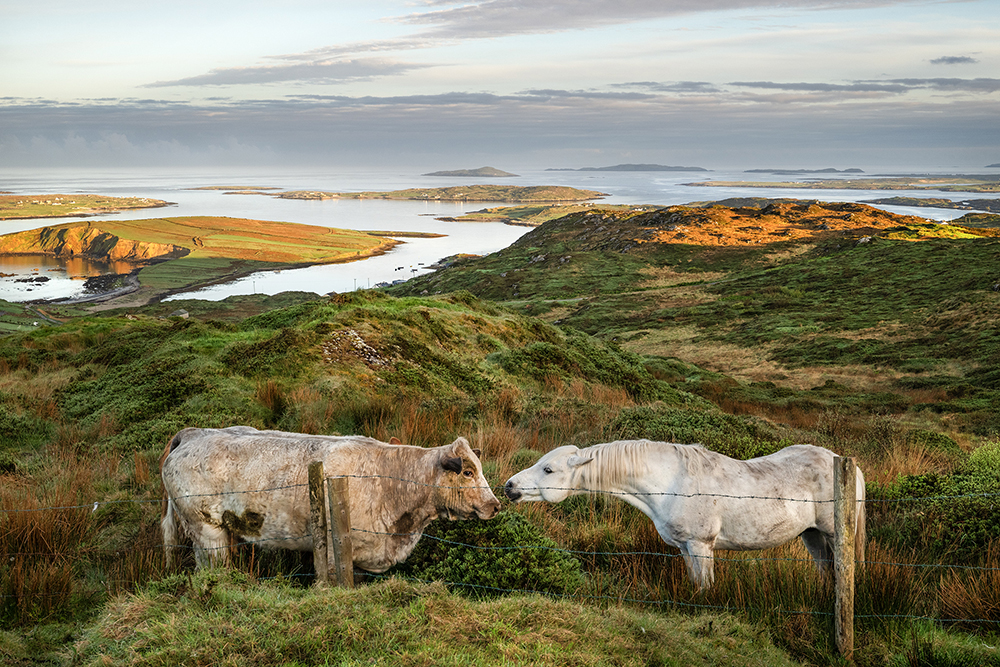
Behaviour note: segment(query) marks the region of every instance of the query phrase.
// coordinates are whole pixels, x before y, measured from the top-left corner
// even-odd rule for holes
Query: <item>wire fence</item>
[[[463,588],[496,594],[539,593],[553,597],[598,601],[607,601],[664,607],[668,606],[731,612],[765,611],[771,613],[833,617],[832,611],[795,609],[766,609],[753,607],[710,604],[673,599],[575,593],[556,593],[531,589],[496,587],[461,581],[443,581],[448,587]],[[547,551],[565,554],[577,558],[595,558],[632,557],[674,559],[683,558],[682,554],[653,551],[590,551],[540,545],[493,545],[471,544],[415,532],[385,532],[352,527],[352,532],[363,533],[389,538],[421,536],[421,539],[437,541],[452,549],[470,549],[478,552]],[[6,551],[3,555],[10,561],[20,558],[75,560],[83,558],[114,558],[140,551],[162,553],[163,544],[147,545],[129,549],[76,548],[71,556],[61,551]],[[551,487],[552,490],[581,492],[585,494],[617,496],[672,496],[685,499],[700,497],[755,501],[773,501],[829,504],[833,500],[708,493],[655,492],[646,494],[609,492],[601,490]],[[102,507],[130,504],[162,503],[163,499],[128,498],[94,501],[72,505],[37,507],[0,507],[0,533],[5,529],[6,517],[32,513],[89,510],[94,514]],[[876,560],[858,560],[857,565],[927,570],[938,569],[966,572],[1000,572],[1000,567],[940,562],[923,563]],[[1000,493],[978,493],[974,494],[865,499],[866,505],[951,501],[962,499],[998,499]],[[942,618],[919,614],[855,614],[855,619],[893,619],[941,621],[970,624],[1000,624],[1000,618]],[[174,497],[173,501],[198,498],[272,493],[308,487],[303,483],[264,487],[258,489],[192,494]],[[449,490],[490,488],[498,497],[502,495],[502,487],[458,487],[429,484],[423,481],[383,475],[348,475],[349,479],[376,479],[406,482],[418,486]],[[712,558],[717,561],[745,563],[754,562],[821,562],[814,558],[701,556],[692,555],[688,558]],[[254,545],[281,548],[282,544],[312,539],[312,533],[308,531],[297,535],[247,540]],[[179,550],[227,550],[232,547],[200,547],[184,544],[170,547]],[[133,586],[138,582],[130,580],[105,580],[103,584]],[[32,592],[33,597],[65,597],[64,591],[50,593]],[[299,572],[279,576],[309,578],[314,574]],[[431,583],[418,577],[402,576],[406,580],[418,583]],[[22,598],[23,594],[3,593],[0,599]],[[367,574],[369,578],[378,580],[389,575]],[[259,577],[264,581],[273,577]]]

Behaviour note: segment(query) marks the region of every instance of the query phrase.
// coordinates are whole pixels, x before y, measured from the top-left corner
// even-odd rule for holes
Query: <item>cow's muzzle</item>
[[[476,513],[480,519],[488,520],[494,517],[499,512],[500,506],[499,500],[495,500],[480,508],[476,508]]]

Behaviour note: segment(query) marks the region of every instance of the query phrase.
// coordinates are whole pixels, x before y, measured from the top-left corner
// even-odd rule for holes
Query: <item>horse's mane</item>
[[[621,487],[622,482],[628,479],[643,475],[650,472],[650,454],[671,450],[677,455],[681,467],[690,473],[694,473],[706,465],[710,465],[708,459],[709,451],[699,444],[692,445],[657,442],[646,440],[621,440],[591,446],[580,450],[580,455],[593,458],[593,462],[581,468],[581,487],[593,491],[606,491]]]

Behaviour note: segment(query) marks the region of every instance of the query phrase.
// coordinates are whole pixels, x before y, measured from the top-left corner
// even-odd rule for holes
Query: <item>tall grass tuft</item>
[[[979,566],[985,569],[956,570],[951,568],[942,576],[939,588],[940,594],[941,616],[947,619],[953,619],[962,626],[972,630],[983,630],[1000,631],[1000,549],[1000,542],[994,541],[986,551]],[[971,619],[976,622],[968,622],[961,619]]]
[[[20,479],[7,477],[0,487],[0,581],[0,616],[7,623],[22,624],[51,616],[69,603],[77,587],[76,569],[81,550],[94,535],[98,526],[87,503],[92,501],[93,478],[88,468],[77,464],[73,454],[64,454],[60,459],[63,475],[44,484],[33,484]]]

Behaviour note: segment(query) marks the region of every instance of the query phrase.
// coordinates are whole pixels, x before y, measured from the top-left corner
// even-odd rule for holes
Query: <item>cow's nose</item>
[[[516,487],[512,481],[508,481],[504,488],[504,493],[510,500],[515,501],[519,500],[522,494]]]

